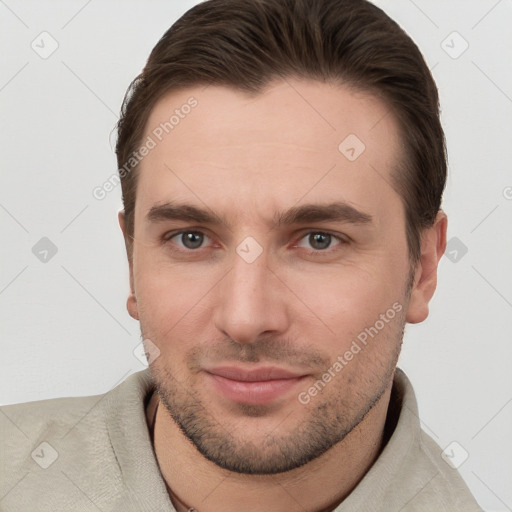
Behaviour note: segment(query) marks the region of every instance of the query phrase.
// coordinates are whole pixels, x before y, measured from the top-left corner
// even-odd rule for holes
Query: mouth
[[[224,366],[205,370],[206,374],[214,389],[227,399],[233,402],[255,405],[263,405],[285,397],[305,379],[307,375],[303,373],[299,373],[276,367],[262,367],[251,369],[245,369],[233,366]]]

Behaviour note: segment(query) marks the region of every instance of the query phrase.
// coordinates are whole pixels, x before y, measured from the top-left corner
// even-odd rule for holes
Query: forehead
[[[327,202],[342,199],[355,204],[399,199],[390,185],[390,176],[402,153],[398,124],[384,102],[372,95],[343,86],[295,79],[274,81],[260,93],[252,95],[223,86],[199,86],[171,92],[157,102],[148,120],[143,141],[152,141],[152,148],[140,163],[137,196],[138,206],[148,209],[154,204],[171,200],[198,201],[221,208],[225,207],[257,205],[267,208],[289,207],[307,197],[308,202],[321,200]]]

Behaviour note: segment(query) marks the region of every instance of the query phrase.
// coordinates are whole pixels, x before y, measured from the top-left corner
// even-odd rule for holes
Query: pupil
[[[310,242],[312,246],[316,249],[325,249],[329,247],[331,240],[331,235],[327,234],[317,233],[310,235]]]
[[[182,236],[182,241],[185,247],[190,248],[188,249],[193,249],[197,248],[201,246],[203,241],[203,235],[199,233],[189,232],[191,233],[184,233]]]

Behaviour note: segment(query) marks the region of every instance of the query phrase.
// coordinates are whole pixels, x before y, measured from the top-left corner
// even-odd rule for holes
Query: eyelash
[[[308,256],[320,256],[329,254],[338,247],[345,245],[349,243],[349,238],[345,235],[336,234],[329,231],[309,230],[310,231],[303,232],[300,237],[294,242],[293,247],[297,247],[298,243],[308,236],[315,234],[329,235],[338,243],[332,247],[322,250],[306,249]],[[162,240],[163,244],[170,244],[173,238],[188,233],[200,234],[211,239],[207,234],[200,230],[192,229],[188,229],[175,232],[170,232],[163,235]],[[201,247],[197,249],[184,249],[180,248],[174,250],[190,254],[197,253],[205,247]]]
[[[305,250],[309,256],[316,257],[320,257],[324,255],[329,255],[333,252],[340,249],[344,245],[349,241],[346,238],[328,231],[318,231],[314,230],[312,231],[303,232],[298,240],[294,243],[293,247],[298,247],[299,243],[308,237],[315,234],[327,235],[331,237],[331,243],[336,242],[334,245],[323,250],[318,250],[302,247],[301,249]]]
[[[175,232],[170,232],[163,235],[162,240],[163,244],[167,244],[171,243],[172,239],[176,237],[181,235],[190,233],[203,235],[205,237],[212,239],[207,234],[200,230],[192,229],[186,229],[188,230],[183,230]],[[198,252],[205,247],[201,247],[198,249],[186,249],[188,248],[182,249],[183,248],[177,249],[179,251],[192,253],[193,252]]]

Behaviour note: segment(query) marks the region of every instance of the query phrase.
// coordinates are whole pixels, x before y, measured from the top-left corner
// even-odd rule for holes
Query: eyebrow
[[[308,204],[301,206],[293,207],[286,211],[277,215],[274,220],[276,225],[284,225],[301,224],[332,221],[359,224],[367,224],[372,222],[372,217],[370,214],[363,212],[344,202],[335,202],[323,205],[319,204]]]
[[[186,204],[177,204],[170,202],[164,204],[152,206],[146,216],[147,222],[159,222],[169,220],[177,220],[200,223],[207,224],[224,224],[224,221],[217,215],[210,211]]]
[[[277,226],[323,222],[342,222],[360,225],[372,223],[372,216],[359,210],[345,202],[334,202],[327,204],[308,204],[291,208],[274,216],[273,223]],[[146,221],[154,223],[170,220],[177,220],[196,223],[218,225],[223,224],[230,227],[230,223],[221,217],[209,210],[186,204],[177,204],[170,201],[164,204],[151,207],[146,216]]]

